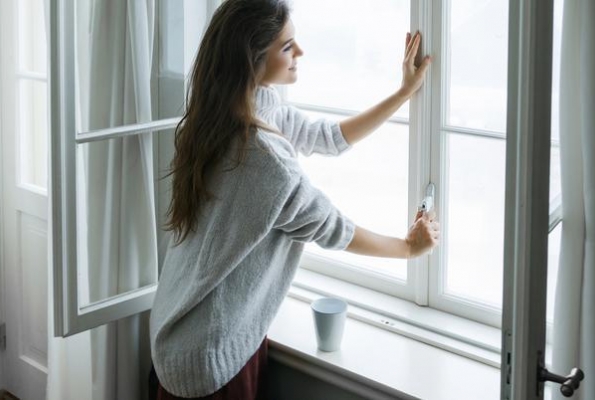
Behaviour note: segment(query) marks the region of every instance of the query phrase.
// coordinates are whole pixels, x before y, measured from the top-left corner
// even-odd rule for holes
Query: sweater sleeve
[[[339,212],[326,195],[311,184],[305,175],[301,175],[295,178],[292,184],[280,194],[279,200],[282,205],[274,217],[273,228],[282,231],[295,241],[304,242],[315,242],[323,248],[337,250],[344,250],[352,240],[355,228],[354,223]]]
[[[338,155],[350,148],[342,133],[338,122],[323,119],[319,119],[315,121],[310,121],[308,117],[295,107],[288,105],[283,105],[276,110],[275,117],[275,123],[297,151],[307,156],[316,153],[327,155]]]

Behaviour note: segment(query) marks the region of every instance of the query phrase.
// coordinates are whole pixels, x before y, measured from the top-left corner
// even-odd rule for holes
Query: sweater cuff
[[[355,231],[355,223],[346,217],[342,217],[345,219],[345,228],[343,236],[337,245],[335,249],[341,251],[346,249],[353,239]]]
[[[334,122],[331,124],[332,136],[333,142],[334,142],[339,154],[340,154],[352,147],[345,139],[341,130],[339,122]]]

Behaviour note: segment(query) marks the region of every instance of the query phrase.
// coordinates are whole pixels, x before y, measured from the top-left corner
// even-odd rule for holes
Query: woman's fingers
[[[425,74],[425,72],[429,66],[431,62],[431,55],[430,57],[429,55],[424,57],[418,69],[418,73],[423,74]]]
[[[409,63],[413,63],[419,47],[420,39],[421,41],[421,36],[419,32],[417,32],[414,36],[409,42],[407,49],[405,58],[405,62]]]
[[[436,216],[434,210],[427,212],[420,211],[416,212],[415,221],[410,228],[405,241],[408,243],[410,250],[410,254],[412,257],[416,257],[428,252],[439,244],[440,238],[440,223],[435,220]]]
[[[415,222],[424,216],[425,213],[424,212],[420,210],[421,211],[418,211],[414,219],[414,223]]]
[[[419,240],[420,238],[419,245],[420,249],[428,250],[438,245],[440,236],[439,225],[437,221],[430,220],[430,214],[424,213],[424,218],[419,222],[420,226],[419,227],[420,231]]]

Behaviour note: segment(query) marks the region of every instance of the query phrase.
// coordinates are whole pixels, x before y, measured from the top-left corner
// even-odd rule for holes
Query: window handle
[[[578,389],[580,385],[580,381],[584,380],[584,374],[582,370],[578,368],[572,368],[570,375],[566,376],[562,376],[549,372],[545,367],[541,366],[539,372],[539,380],[542,382],[548,381],[555,382],[561,384],[560,391],[566,397],[570,397],[574,395],[574,391]]]
[[[431,211],[434,207],[435,186],[433,183],[429,183],[426,189],[426,194],[419,207],[418,211],[421,211],[427,213]]]

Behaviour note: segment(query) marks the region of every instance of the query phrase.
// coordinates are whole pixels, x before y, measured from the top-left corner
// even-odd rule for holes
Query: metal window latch
[[[418,206],[418,211],[421,211],[426,213],[430,212],[433,208],[434,206],[435,186],[433,183],[429,183],[426,189],[426,194],[419,207]]]
[[[579,388],[581,382],[584,378],[584,374],[582,370],[578,368],[573,368],[568,376],[562,376],[554,374],[550,372],[542,365],[539,368],[539,381],[544,382],[549,381],[561,384],[560,390],[564,397],[569,397],[573,396],[575,390]]]

